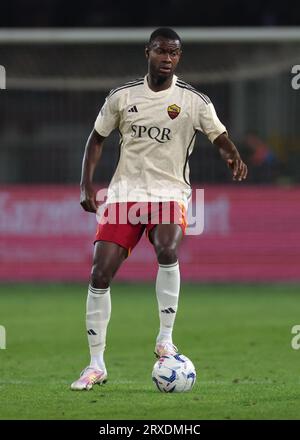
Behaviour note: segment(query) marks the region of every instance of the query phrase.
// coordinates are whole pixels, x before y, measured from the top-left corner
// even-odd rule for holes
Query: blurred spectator
[[[279,172],[279,162],[272,148],[254,132],[250,132],[246,134],[243,142],[244,146],[248,152],[248,162],[250,173],[250,179],[253,181],[258,183],[262,182],[274,182],[278,176]]]

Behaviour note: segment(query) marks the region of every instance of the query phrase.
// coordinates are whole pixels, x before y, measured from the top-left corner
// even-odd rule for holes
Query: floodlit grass
[[[175,394],[159,393],[151,380],[151,370],[155,361],[153,353],[158,321],[154,284],[112,284],[112,318],[109,326],[106,357],[109,379],[106,385],[96,386],[91,392],[72,392],[69,387],[89,361],[85,325],[86,285],[0,285],[0,324],[5,326],[7,334],[7,350],[0,350],[0,419],[161,419],[300,419],[300,351],[291,349],[291,326],[300,323],[299,307],[300,285],[197,285],[183,284],[174,334],[174,341],[182,353],[191,358],[195,365],[198,375],[196,384],[191,393]]]

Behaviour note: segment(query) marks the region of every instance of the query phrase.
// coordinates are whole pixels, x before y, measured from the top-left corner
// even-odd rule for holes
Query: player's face
[[[146,48],[146,57],[148,60],[149,70],[150,74],[159,77],[163,77],[167,78],[173,75],[181,56],[181,48],[179,40],[171,40],[159,37],[152,42],[151,46]]]

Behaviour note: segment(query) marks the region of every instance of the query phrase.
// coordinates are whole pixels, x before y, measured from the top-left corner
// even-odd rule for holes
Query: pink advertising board
[[[300,281],[300,187],[279,188],[273,187],[236,185],[204,187],[204,232],[199,235],[189,235],[184,238],[180,251],[180,262],[182,279],[189,281],[296,281]],[[93,240],[96,227],[96,217],[83,211],[79,204],[79,192],[77,186],[9,186],[0,188],[0,281],[87,281],[89,276],[93,247]],[[153,249],[144,236],[119,271],[116,279],[133,281],[142,280],[154,280],[156,273],[157,265]]]

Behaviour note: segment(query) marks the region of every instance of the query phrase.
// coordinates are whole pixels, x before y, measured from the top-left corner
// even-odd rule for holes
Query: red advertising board
[[[182,279],[196,281],[300,281],[300,187],[285,188],[237,185],[204,187],[204,232],[199,235],[187,235],[182,243],[179,255]],[[79,194],[78,187],[62,186],[14,186],[0,188],[0,280],[5,281],[88,281],[90,271],[96,222],[95,215],[84,212],[79,204]],[[123,265],[117,276],[117,280],[154,280],[157,267],[154,251],[144,236]]]

